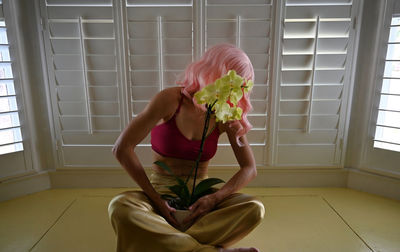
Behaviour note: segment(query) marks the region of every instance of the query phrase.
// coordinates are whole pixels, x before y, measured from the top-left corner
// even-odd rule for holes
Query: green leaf
[[[214,193],[214,192],[218,190],[216,189],[211,187],[211,188],[208,189],[201,194],[199,195],[195,195],[192,197],[192,201],[191,201],[190,205],[194,204],[198,199],[206,195]]]
[[[205,195],[204,192],[205,192],[211,188],[214,185],[221,183],[225,183],[226,182],[218,178],[209,178],[200,182],[195,188],[194,196],[195,198],[199,198],[204,195]]]
[[[161,161],[156,161],[153,163],[161,167],[162,168],[175,178],[179,184],[180,185],[184,185],[185,183],[182,179],[174,174],[173,173],[171,169],[170,169],[168,165]]]
[[[156,161],[153,163],[159,166],[165,170],[170,174],[174,176],[175,176],[172,172],[168,165],[161,161]]]
[[[180,198],[185,205],[186,206],[188,207],[190,202],[190,195],[189,190],[187,186],[188,185],[182,184],[184,185],[175,185],[168,187],[168,188]]]
[[[167,187],[169,188],[171,192],[175,193],[178,197],[182,198],[183,187],[179,185],[175,185]]]

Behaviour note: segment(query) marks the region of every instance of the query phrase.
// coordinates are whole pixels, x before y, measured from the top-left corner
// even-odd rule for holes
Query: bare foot
[[[261,252],[257,249],[252,247],[250,248],[219,248],[221,249],[217,252]]]

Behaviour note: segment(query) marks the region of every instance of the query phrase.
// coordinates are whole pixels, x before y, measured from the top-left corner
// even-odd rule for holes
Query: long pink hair
[[[207,50],[199,60],[188,65],[184,73],[183,79],[177,83],[184,87],[183,92],[184,95],[193,100],[193,104],[197,104],[193,96],[194,94],[205,86],[212,83],[217,79],[223,76],[230,70],[234,70],[246,80],[254,80],[254,70],[251,62],[247,55],[239,48],[230,44],[218,44]],[[249,93],[243,95],[243,98],[238,102],[238,106],[242,108],[243,111],[241,120],[231,123],[229,126],[235,130],[235,134],[237,139],[241,136],[245,135],[252,127],[247,118],[248,112],[252,110],[252,106],[250,102]],[[204,106],[200,107],[205,110]]]

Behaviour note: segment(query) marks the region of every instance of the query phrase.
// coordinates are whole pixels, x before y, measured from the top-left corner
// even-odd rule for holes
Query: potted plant
[[[174,175],[169,167],[164,163],[160,161],[153,162],[175,177],[177,184],[168,187],[174,195],[168,194],[163,194],[162,197],[167,200],[169,205],[177,210],[175,217],[180,224],[179,219],[184,219],[185,217],[180,210],[186,211],[186,215],[189,214],[188,208],[200,198],[216,191],[212,186],[225,182],[218,178],[207,178],[196,185],[197,174],[199,163],[202,155],[205,139],[206,141],[211,116],[215,114],[216,122],[226,123],[227,121],[240,120],[242,115],[242,109],[237,105],[244,93],[249,92],[253,86],[253,80],[245,80],[233,70],[229,70],[227,74],[217,80],[213,83],[206,86],[202,89],[193,95],[198,104],[205,104],[206,108],[206,117],[198,156],[192,169],[185,181],[179,177]],[[189,191],[188,182],[194,171],[193,184],[191,192]],[[183,232],[191,225],[189,224],[179,227]]]

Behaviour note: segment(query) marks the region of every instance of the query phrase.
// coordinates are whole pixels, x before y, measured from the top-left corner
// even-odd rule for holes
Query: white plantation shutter
[[[27,134],[28,124],[25,119],[21,77],[20,70],[17,29],[14,2],[10,1],[4,2],[0,0],[0,163],[2,164],[0,168],[0,178],[7,178],[29,172],[32,168],[31,160],[31,156]]]
[[[251,99],[254,109],[248,116],[254,127],[247,135],[254,152],[257,164],[261,166],[323,166],[336,167],[342,165],[342,149],[348,108],[347,103],[350,84],[354,37],[355,4],[349,0],[289,0],[285,1],[261,0],[204,0],[200,1],[184,0],[122,0],[41,0],[41,8],[53,110],[59,145],[60,162],[63,167],[73,166],[78,167],[118,167],[119,165],[111,154],[111,147],[126,124],[139,113],[156,93],[165,88],[175,86],[178,77],[189,63],[196,59],[208,48],[216,44],[225,42],[235,44],[241,48],[249,55],[255,70],[255,85]],[[225,135],[220,140],[218,153],[211,163],[216,166],[234,166],[238,165]],[[150,135],[136,149],[144,166],[152,165]],[[268,104],[275,101],[269,101],[271,87],[278,95],[273,114],[277,113],[271,133],[267,126],[270,118]],[[282,43],[282,50],[272,54],[270,46]],[[269,81],[271,72],[279,72],[275,85]],[[280,15],[282,2],[282,26],[272,17]],[[272,64],[271,55],[275,55],[278,66],[276,71]],[[282,29],[282,37],[275,39],[272,34],[279,34],[280,30],[273,29]],[[274,136],[271,140],[266,136]]]
[[[247,135],[250,144],[255,155],[256,161],[258,165],[265,165],[267,162],[266,148],[267,142],[267,106],[268,102],[267,97],[269,87],[270,55],[271,33],[271,28],[273,12],[273,4],[272,0],[254,0],[250,1],[246,0],[207,0],[205,4],[205,43],[207,48],[219,43],[229,43],[234,44],[244,50],[247,54],[252,62],[255,72],[255,83],[251,98],[251,102],[254,110],[247,116],[254,128]],[[224,135],[220,140],[218,153],[212,161],[213,165],[236,165],[236,160],[234,157],[227,137]]]
[[[89,1],[65,0],[48,0],[42,2],[42,14],[44,21],[44,33],[50,81],[52,94],[53,110],[58,136],[60,160],[63,166],[115,166],[116,162],[110,154],[111,147],[123,128],[122,105],[120,94],[120,88],[118,56],[118,46],[113,4],[112,0],[93,0]]]
[[[134,117],[141,112],[153,96],[158,92],[166,88],[175,86],[179,75],[183,72],[185,68],[193,59],[193,5],[191,0],[157,1],[150,1],[126,0],[126,7],[127,41],[129,74],[128,81],[130,87],[132,116]],[[152,161],[150,142],[150,135],[135,149],[141,154],[141,160],[144,165],[150,165]]]
[[[339,166],[342,161],[342,146],[347,107],[347,99],[350,82],[354,35],[353,23],[354,7],[351,0],[327,0],[323,1],[303,0],[286,0],[285,5],[285,12],[283,26],[283,43],[281,55],[279,97],[276,141],[274,163],[278,166]]]
[[[377,118],[374,142],[374,147],[394,151],[400,152],[400,31],[400,4],[397,2],[394,9],[390,24],[388,40],[387,41],[387,51],[384,59],[385,65],[384,64],[383,78],[379,78],[382,83],[380,93],[380,100],[378,108]]]
[[[3,10],[3,5],[1,2],[0,17],[0,155],[23,150],[23,149],[20,119],[19,120],[16,92],[14,87],[15,79],[13,72],[13,66],[10,54],[10,49],[11,45],[9,44],[7,32],[7,24],[4,17]]]
[[[374,96],[371,105],[370,118],[366,146],[363,155],[363,161],[362,168],[368,171],[392,177],[400,177],[400,154],[399,156],[400,147],[400,82],[399,66],[400,60],[400,39],[399,35],[400,19],[400,2],[396,0],[387,0],[381,5],[384,9],[380,15],[378,24],[379,30],[377,45],[378,50],[372,58],[376,63],[375,78],[370,81],[374,83]]]

